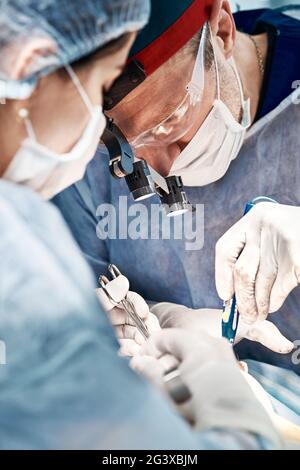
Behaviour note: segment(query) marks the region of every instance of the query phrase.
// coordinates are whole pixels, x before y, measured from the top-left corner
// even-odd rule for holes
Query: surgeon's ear
[[[44,58],[55,53],[56,49],[55,43],[49,38],[32,38],[25,43],[14,45],[11,50],[11,62],[10,70],[8,70],[8,74],[10,78],[16,80],[20,80],[24,78],[34,72],[38,63],[39,59]]]
[[[213,35],[217,38],[217,41],[226,59],[230,58],[232,56],[235,43],[236,35],[236,27],[229,2],[230,1],[224,0],[215,0],[213,3],[211,15],[210,19],[210,23]]]

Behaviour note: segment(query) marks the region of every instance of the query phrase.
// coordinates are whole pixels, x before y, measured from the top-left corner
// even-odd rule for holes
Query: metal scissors
[[[179,405],[187,401],[191,398],[191,393],[189,389],[182,380],[178,367],[165,365],[167,357],[171,355],[165,354],[158,358],[164,369],[164,383],[172,399]],[[149,339],[150,334],[145,322],[141,319],[132,302],[128,299],[127,294],[119,303],[114,299],[107,288],[107,286],[110,281],[107,277],[102,275],[99,279],[99,284],[112,303],[116,306],[121,305],[134,324],[145,339]],[[113,264],[109,264],[108,270],[114,280],[115,278],[122,275],[121,271]]]

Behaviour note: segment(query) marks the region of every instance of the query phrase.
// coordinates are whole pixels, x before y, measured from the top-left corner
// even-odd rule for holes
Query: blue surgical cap
[[[29,97],[35,88],[39,77],[80,59],[94,52],[109,42],[128,32],[140,30],[147,22],[150,12],[150,0],[0,0],[0,98],[15,99],[25,99]],[[46,42],[52,46],[46,49],[43,57],[37,57],[23,79],[19,80],[14,79],[11,72],[13,65],[10,61],[10,57],[14,57],[14,51],[18,48],[26,47],[30,40],[36,38]]]

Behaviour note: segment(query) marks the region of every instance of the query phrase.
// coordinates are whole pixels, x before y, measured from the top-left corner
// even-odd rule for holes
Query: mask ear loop
[[[242,107],[245,100],[245,98],[243,86],[238,70],[235,61],[233,57],[230,59],[231,65],[232,67],[236,76],[240,92],[241,100],[241,101]]]
[[[241,106],[243,114],[243,115],[241,123],[247,130],[250,126],[251,124],[250,104],[250,100],[245,98],[244,90],[243,86],[242,81],[239,74],[236,63],[233,57],[229,60],[231,61],[231,65],[235,73],[239,88],[240,92]]]
[[[217,90],[217,94],[219,101],[221,98],[221,94],[220,89],[221,91],[220,83],[220,79],[219,70],[216,57],[215,43],[214,42],[211,27],[209,23],[209,27],[210,33],[212,46],[213,50],[214,60],[216,71]],[[243,87],[241,79],[239,74],[237,68],[235,61],[233,57],[231,57],[230,62],[230,64],[232,67],[236,76],[239,88],[241,100],[241,101],[242,106],[245,100]]]
[[[71,66],[69,64],[65,64],[65,68],[69,76],[80,95],[91,116],[93,115],[93,113],[94,109],[92,104],[88,95],[84,89],[78,77],[75,73]]]
[[[221,98],[221,93],[220,78],[216,52],[214,40],[212,32],[210,23],[208,23],[209,33],[210,31],[211,45],[212,45],[214,61],[216,73],[216,80],[217,94],[217,98],[220,102]]]
[[[204,91],[205,73],[205,53],[206,41],[207,35],[208,23],[205,23],[203,27],[202,33],[197,55],[193,72],[192,77],[190,82],[187,86],[187,91],[190,96],[191,104],[194,105],[201,100]]]

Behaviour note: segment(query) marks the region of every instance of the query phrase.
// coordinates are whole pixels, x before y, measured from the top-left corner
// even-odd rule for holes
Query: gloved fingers
[[[162,333],[161,332],[157,332],[143,344],[141,348],[140,354],[141,356],[152,357],[159,361],[161,367],[163,372],[168,372],[172,369],[176,368],[181,364],[176,357],[172,355],[167,353],[163,353],[156,345],[156,336]]]
[[[147,304],[144,300],[139,294],[128,291],[127,298],[130,302],[139,316],[144,320],[148,318],[150,314],[149,308]],[[130,325],[135,326],[135,323],[123,308],[121,304],[117,307],[116,307],[108,312],[108,315],[112,324],[116,326],[126,324]]]
[[[194,310],[186,307],[182,305],[171,303],[166,302],[162,302],[152,306],[150,310],[158,319],[159,323],[162,328],[182,328],[182,323],[186,324],[185,320],[189,312],[194,312]]]
[[[136,355],[140,354],[141,348],[141,347],[136,341],[128,339],[120,339],[119,342],[120,346],[119,353],[120,356],[129,357],[133,357]]]
[[[127,295],[127,300],[129,300],[134,307],[136,311],[140,318],[146,320],[144,319],[148,318],[150,312],[148,304],[145,301],[142,296],[141,296],[135,292],[129,291]]]
[[[260,232],[256,231],[247,232],[247,241],[245,247],[236,263],[234,271],[234,286],[238,309],[243,321],[250,324],[256,322],[258,314],[255,295],[255,283],[260,261]]]
[[[120,325],[115,327],[115,332],[118,339],[125,339],[134,340],[137,344],[142,345],[144,344],[145,340],[141,333],[138,330],[135,326],[127,325]]]
[[[164,355],[169,354],[174,357],[180,362],[188,356],[193,354],[193,350],[198,349],[208,350],[211,346],[211,350],[216,345],[212,342],[219,340],[214,339],[205,333],[201,332],[194,333],[181,330],[182,329],[165,329],[153,334],[150,341],[146,341],[145,350],[149,352],[150,355],[154,355],[158,358]]]
[[[271,292],[277,276],[277,264],[274,252],[271,248],[272,244],[269,234],[269,231],[263,230],[261,234],[260,259],[259,267],[256,278],[255,287],[255,295],[258,314],[258,320],[263,321],[268,317],[270,310],[270,302]]]
[[[139,331],[131,317],[126,314],[124,310],[120,309],[113,309],[108,314],[109,318],[115,329],[117,336],[122,339],[132,339],[136,341],[140,344],[144,344],[145,340],[143,336]],[[148,319],[144,321],[150,336],[157,331],[160,331],[161,328],[157,319],[154,315],[150,314]]]
[[[161,328],[159,322],[157,318],[154,314],[150,313],[148,318],[145,321],[145,323],[148,329],[150,335],[151,335],[156,332],[161,330]]]
[[[246,228],[244,219],[242,219],[230,229],[219,240],[216,245],[215,270],[216,287],[220,298],[225,301],[229,300],[233,297],[234,291],[234,269],[236,262],[246,243]]]
[[[282,306],[288,296],[300,282],[300,247],[298,239],[297,241],[289,244],[288,249],[282,248],[282,253],[280,263],[278,263],[278,270],[277,277],[271,291],[270,302],[270,312],[272,313],[278,311]]]
[[[269,349],[277,353],[283,354],[287,354],[291,352],[294,348],[293,343],[286,338],[282,334],[276,326],[272,323],[268,321],[261,321],[263,322],[258,322],[250,328],[245,337],[249,340],[253,341],[258,342]]]
[[[108,316],[113,326],[117,326],[128,325],[135,326],[134,322],[128,314],[127,316],[127,314],[123,308],[116,307],[108,312]]]
[[[109,295],[107,295],[103,288],[96,289],[96,293],[98,298],[102,304],[106,311],[109,311],[113,308],[122,300],[125,298],[129,290],[129,281],[125,276],[121,275],[108,283],[105,288]]]
[[[298,284],[293,278],[293,277],[289,275],[285,278],[281,277],[278,275],[272,289],[270,297],[270,305],[269,309],[270,313],[274,313],[278,311],[283,305],[289,295],[294,289]]]
[[[163,380],[164,370],[161,363],[156,359],[154,357],[148,356],[137,355],[132,358],[130,362],[130,367],[138,373],[157,386],[162,389],[165,389]]]
[[[162,303],[156,305],[155,308],[150,309],[158,316],[160,325],[163,329],[168,328],[181,328],[185,330],[195,332],[199,330],[204,331],[210,335],[220,339],[220,327],[222,316],[222,310],[202,309],[195,310],[184,306],[170,303]]]
[[[177,329],[164,329],[159,332],[153,334],[142,349],[142,354],[154,356],[157,359],[165,355],[170,354],[175,356],[180,362],[189,348],[184,346],[185,344],[178,344],[183,342],[184,343],[183,338],[185,335],[182,330]]]
[[[150,356],[155,358],[156,359],[160,358],[162,354],[156,346],[154,341],[157,334],[160,334],[160,332],[155,332],[157,333],[152,334],[142,346],[141,348],[140,355],[145,356]]]
[[[284,277],[278,275],[273,285],[272,290],[270,296],[270,301],[269,312],[274,313],[278,311],[282,307],[288,296],[294,289],[298,285],[291,275]]]
[[[99,300],[105,311],[108,312],[115,307],[115,305],[108,297],[102,288],[99,288],[95,290],[97,297]]]

